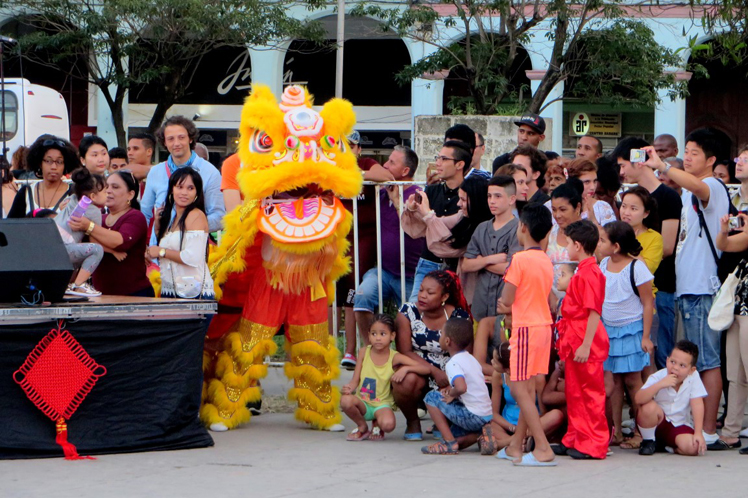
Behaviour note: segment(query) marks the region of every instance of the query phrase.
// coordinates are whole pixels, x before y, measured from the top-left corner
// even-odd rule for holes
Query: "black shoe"
[[[567,456],[568,449],[567,449],[563,444],[560,443],[556,444],[550,444],[551,448],[555,455],[560,456]]]
[[[748,455],[748,447],[739,450],[739,454],[744,455]]]
[[[639,455],[649,456],[654,454],[656,450],[656,444],[654,440],[650,440],[644,439],[641,443],[639,450]]]
[[[262,409],[262,401],[261,399],[255,402],[251,402],[246,405],[250,412],[253,416],[258,416],[262,414],[261,407]]]
[[[741,448],[742,444],[740,440],[735,443],[730,444],[721,439],[714,442],[707,445],[707,450],[712,451],[721,451],[733,449]]]
[[[567,451],[567,455],[576,460],[586,460],[595,458],[590,455],[581,452],[573,448],[568,448]]]

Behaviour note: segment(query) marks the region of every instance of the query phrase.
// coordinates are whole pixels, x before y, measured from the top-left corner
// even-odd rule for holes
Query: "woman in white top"
[[[581,219],[589,219],[594,222],[600,227],[617,220],[616,214],[610,204],[595,198],[597,186],[597,166],[594,162],[582,158],[571,161],[564,169],[567,179],[576,178],[583,183]],[[545,204],[551,210],[550,201]]]
[[[73,191],[72,187],[64,181],[64,177],[75,169],[78,165],[77,153],[67,141],[51,135],[42,135],[30,146],[27,156],[27,168],[35,174],[41,181],[34,184],[24,183],[16,195],[12,206],[7,216],[11,218],[22,218],[37,209],[50,209],[58,213],[64,206],[64,202]]]
[[[189,167],[184,167],[176,170],[170,177],[166,203],[156,222],[155,228],[159,245],[147,247],[146,258],[159,259],[161,274],[161,297],[175,297],[199,299],[215,299],[212,279],[207,266],[208,232],[208,223],[204,208],[202,179],[197,171]]]

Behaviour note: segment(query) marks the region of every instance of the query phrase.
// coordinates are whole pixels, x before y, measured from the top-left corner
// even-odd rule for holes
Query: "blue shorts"
[[[454,437],[460,437],[472,433],[476,433],[481,431],[484,425],[491,421],[492,416],[481,417],[469,411],[461,401],[455,400],[449,404],[445,402],[442,395],[439,391],[429,391],[424,399],[426,405],[435,407],[450,421],[450,429]]]
[[[720,351],[720,340],[721,332],[714,331],[708,325],[707,318],[713,302],[713,295],[682,295],[677,298],[678,307],[680,311],[686,339],[696,344],[699,350],[697,365],[697,370],[701,372],[712,369],[719,368],[721,364]]]
[[[354,297],[354,311],[362,311],[374,313],[378,310],[379,300],[378,277],[377,267],[369,270],[365,273],[356,293]],[[382,294],[383,304],[391,300],[395,300],[398,309],[402,303],[401,290],[401,281],[400,276],[396,276],[386,270],[382,270]],[[406,278],[406,296],[412,288],[412,279]]]

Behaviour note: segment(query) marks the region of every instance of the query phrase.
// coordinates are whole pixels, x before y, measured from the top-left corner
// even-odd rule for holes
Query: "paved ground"
[[[102,456],[96,461],[69,462],[61,459],[0,461],[0,498],[33,497],[175,497],[186,498],[259,496],[265,498],[296,497],[332,497],[479,496],[551,496],[555,498],[650,496],[659,498],[712,497],[748,497],[748,457],[733,452],[711,453],[704,457],[690,458],[664,454],[640,458],[635,451],[616,450],[606,461],[576,462],[563,457],[556,468],[544,469],[515,468],[511,463],[479,455],[475,449],[453,457],[423,456],[419,451],[421,443],[402,442],[403,423],[383,442],[348,443],[342,433],[325,433],[306,429],[289,414],[262,414],[240,430],[214,435],[215,446],[209,449]],[[279,396],[288,385],[280,369],[272,369],[264,385],[267,394]],[[343,373],[344,381],[351,373]]]

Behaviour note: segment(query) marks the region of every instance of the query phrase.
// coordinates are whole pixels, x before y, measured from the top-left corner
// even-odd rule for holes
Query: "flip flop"
[[[409,441],[422,441],[423,439],[423,433],[419,432],[415,432],[417,433],[404,433],[403,438],[404,440]]]
[[[346,438],[346,441],[350,441],[354,442],[367,440],[371,436],[371,432],[368,429],[359,436],[358,435],[360,432],[358,428],[356,428],[350,432]]]
[[[424,446],[421,450],[423,454],[434,455],[458,455],[460,450],[456,441],[447,442],[443,441],[428,446]]]
[[[498,459],[512,461],[515,459],[506,453],[506,448],[502,448],[496,455],[497,460]]]
[[[370,441],[381,441],[385,439],[385,434],[381,431],[380,427],[377,426],[372,428],[369,438]]]
[[[521,462],[513,462],[514,466],[527,467],[552,467],[557,466],[558,463],[554,460],[549,462],[541,462],[536,459],[532,453],[527,453],[522,456]]]

